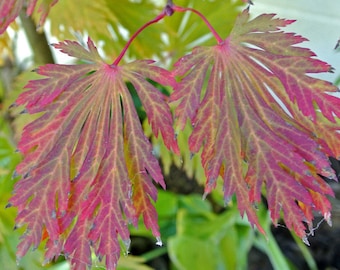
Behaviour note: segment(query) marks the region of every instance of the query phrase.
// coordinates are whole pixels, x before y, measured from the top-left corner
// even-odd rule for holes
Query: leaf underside
[[[304,38],[293,33],[285,33],[279,29],[294,21],[274,18],[274,14],[264,14],[250,21],[248,11],[246,9],[238,18],[229,37],[220,44],[210,47],[197,47],[191,53],[179,59],[174,68],[173,75],[179,80],[170,98],[176,107],[175,114],[177,127],[183,129],[189,119],[193,129],[188,141],[190,151],[195,154],[203,147],[201,157],[207,180],[205,190],[205,195],[215,188],[217,179],[221,176],[223,183],[225,200],[236,194],[241,215],[246,213],[249,221],[263,231],[258,221],[254,205],[261,201],[264,186],[272,221],[277,224],[282,210],[287,227],[295,231],[301,238],[306,239],[305,221],[312,228],[313,210],[321,212],[327,221],[330,222],[330,203],[325,195],[333,195],[332,190],[319,175],[334,179],[336,178],[329,162],[328,156],[340,157],[340,149],[337,142],[340,138],[335,121],[340,115],[340,99],[328,94],[339,90],[331,83],[311,77],[307,74],[331,71],[331,66],[314,58],[314,54],[310,50],[293,46],[304,41]]]
[[[167,85],[173,85],[174,81],[169,72],[153,65],[153,61],[141,60],[122,66],[111,66],[102,61],[93,43],[89,38],[87,50],[75,42],[67,41],[54,45],[58,49],[72,56],[93,62],[89,64],[73,65],[60,65],[50,64],[40,67],[37,72],[46,78],[29,82],[27,86],[28,90],[19,96],[15,104],[25,105],[29,113],[42,113],[41,117],[25,127],[17,149],[26,157],[16,171],[24,177],[16,185],[14,195],[9,202],[18,207],[17,226],[28,224],[25,236],[18,247],[18,258],[22,257],[32,244],[36,248],[42,239],[42,232],[46,229],[47,245],[46,262],[62,253],[70,258],[71,263],[75,269],[84,269],[91,264],[91,247],[100,259],[105,257],[107,269],[114,269],[120,254],[119,237],[128,249],[129,241],[128,223],[137,226],[139,216],[143,216],[144,222],[156,237],[160,237],[157,221],[157,215],[151,200],[157,200],[157,191],[152,180],[165,188],[164,182],[160,167],[152,152],[152,146],[144,134],[126,82],[130,82],[135,88],[143,105],[155,135],[161,134],[167,146],[175,152],[179,151],[175,138],[170,110],[162,93],[145,79],[149,79]]]

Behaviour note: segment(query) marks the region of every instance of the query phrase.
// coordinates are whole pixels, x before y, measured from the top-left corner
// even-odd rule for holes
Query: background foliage
[[[102,56],[109,61],[119,54],[129,37],[142,25],[162,10],[165,2],[117,0],[73,0],[71,1],[59,1],[50,11],[48,18],[50,29],[40,27],[38,35],[35,31],[35,25],[39,25],[41,14],[33,13],[34,23],[24,15],[20,15],[20,20],[11,24],[7,32],[0,36],[0,70],[1,74],[0,95],[1,116],[0,125],[0,262],[6,262],[6,269],[69,269],[68,265],[61,256],[57,262],[42,266],[44,249],[41,245],[35,252],[30,252],[17,264],[15,254],[16,246],[23,229],[13,231],[16,212],[13,208],[5,209],[16,179],[14,169],[21,159],[20,155],[15,150],[23,125],[33,118],[29,115],[19,116],[23,108],[8,110],[26,83],[37,75],[29,71],[40,65],[57,61],[57,57],[51,58],[47,42],[44,38],[44,31],[51,33],[57,40],[74,39],[84,42],[88,35],[99,45]],[[153,237],[140,221],[138,229],[131,228],[132,240],[131,255],[121,258],[118,269],[198,269],[247,269],[250,250],[255,247],[267,255],[274,269],[294,269],[296,266],[284,256],[271,231],[269,214],[262,205],[259,210],[262,224],[267,234],[268,241],[252,229],[247,222],[241,219],[234,199],[224,208],[222,188],[217,189],[203,202],[201,198],[203,190],[200,184],[205,182],[198,154],[191,159],[186,154],[181,158],[172,155],[157,138],[151,138],[156,152],[159,156],[166,174],[169,191],[160,191],[156,207],[159,217],[160,230],[166,246],[155,249]],[[170,17],[147,29],[135,40],[124,61],[139,58],[155,58],[165,66],[173,64],[172,59],[176,59],[198,45],[212,45],[213,37],[201,20],[197,20],[193,13],[177,13]],[[193,7],[203,13],[219,33],[229,34],[236,17],[244,6],[243,1],[202,1],[176,0],[176,5]],[[33,56],[29,59],[20,59],[14,50],[19,47],[17,38],[19,29],[24,29],[32,48]],[[310,269],[316,269],[316,264],[305,246],[297,244]],[[186,144],[186,131],[178,139],[182,153],[189,153]],[[92,269],[104,269],[103,265],[96,261]],[[150,128],[145,120],[144,127],[147,134]],[[143,111],[139,111],[140,119],[144,121]],[[37,47],[42,43],[45,49]],[[142,248],[136,244],[142,241]],[[138,105],[137,96],[134,103]]]

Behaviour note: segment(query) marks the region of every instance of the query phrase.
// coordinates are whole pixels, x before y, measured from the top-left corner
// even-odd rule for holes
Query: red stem
[[[211,32],[214,36],[218,43],[222,43],[223,39],[221,38],[213,27],[203,14],[196,10],[192,8],[185,8],[177,6],[173,4],[172,0],[168,0],[165,8],[162,13],[157,16],[152,20],[148,22],[138,29],[132,36],[128,41],[119,55],[113,63],[112,66],[117,66],[121,60],[132,42],[144,29],[152,24],[156,23],[162,19],[166,16],[171,16],[174,12],[178,11],[179,12],[183,12],[190,11],[198,15],[205,23],[208,27]]]
[[[129,40],[126,44],[121,52],[112,65],[115,66],[117,66],[126,52],[128,48],[132,42],[139,34],[141,32],[147,27],[152,24],[156,23],[160,20],[164,18],[167,14],[163,11],[162,13],[157,16],[152,20],[148,22],[138,29]]]
[[[214,36],[218,43],[222,43],[223,41],[223,40],[218,34],[215,29],[214,29],[210,23],[203,14],[196,10],[192,8],[185,8],[173,5],[172,8],[175,11],[181,12],[190,11],[198,15],[205,23],[208,27],[211,32]]]

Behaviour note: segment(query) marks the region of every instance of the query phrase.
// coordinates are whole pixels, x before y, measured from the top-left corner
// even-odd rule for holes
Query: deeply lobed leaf
[[[78,65],[58,65],[50,64],[39,68],[36,72],[46,78],[28,82],[28,90],[20,95],[15,103],[26,106],[28,113],[42,113],[39,118],[25,127],[17,149],[26,156],[16,171],[24,177],[15,185],[15,192],[10,202],[19,209],[17,220],[18,227],[27,223],[26,233],[18,249],[18,256],[22,257],[31,245],[37,246],[42,239],[42,231],[46,229],[47,239],[47,261],[63,252],[71,261],[74,269],[85,269],[91,262],[91,248],[95,252],[99,259],[106,258],[107,269],[114,269],[120,254],[119,236],[128,249],[130,240],[127,225],[131,223],[137,225],[138,218],[142,213],[146,224],[156,237],[160,237],[157,222],[157,215],[150,199],[157,200],[157,191],[151,180],[165,187],[163,177],[157,160],[152,153],[152,146],[144,134],[126,82],[130,82],[135,88],[144,106],[154,134],[161,134],[167,146],[175,152],[179,151],[175,137],[170,110],[162,93],[146,79],[165,84],[173,85],[174,81],[169,72],[153,65],[151,61],[136,61],[123,66],[111,66],[102,61],[93,43],[89,38],[87,48],[83,48],[76,42],[66,41],[53,46],[72,56],[91,61],[91,63]]]
[[[7,0],[0,2],[0,34],[4,33],[10,23],[14,21],[24,7],[26,8],[26,15],[31,16],[35,8],[38,0]],[[51,7],[59,1],[57,0],[42,0],[37,12],[41,13],[40,19],[38,24],[42,26],[45,21],[49,11],[50,7]]]
[[[261,200],[264,185],[272,221],[277,225],[282,209],[287,227],[294,230],[299,236],[305,239],[306,235],[304,221],[312,228],[313,210],[320,211],[328,222],[330,219],[330,206],[326,195],[334,195],[331,189],[318,175],[336,179],[327,156],[339,157],[339,146],[335,142],[339,140],[338,126],[334,123],[340,115],[340,99],[328,94],[339,90],[332,84],[312,77],[307,74],[332,71],[328,64],[314,58],[314,54],[310,50],[293,46],[306,40],[292,33],[285,33],[279,30],[294,21],[274,18],[274,14],[264,14],[250,21],[247,9],[238,18],[229,37],[221,43],[211,47],[197,47],[189,54],[178,60],[174,67],[173,75],[179,80],[170,99],[177,104],[175,115],[177,119],[176,125],[182,130],[189,119],[193,127],[193,131],[189,139],[189,149],[196,154],[202,146],[202,163],[207,179],[205,194],[209,193],[215,187],[218,176],[224,180],[224,191],[226,202],[235,192],[238,199],[238,206],[242,215],[246,213],[249,220],[262,231],[256,215],[254,205]]]

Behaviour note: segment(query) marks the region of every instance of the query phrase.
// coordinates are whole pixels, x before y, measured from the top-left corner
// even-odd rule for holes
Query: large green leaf
[[[192,212],[182,209],[178,211],[177,220],[177,234],[169,238],[168,247],[171,260],[177,268],[182,270],[195,269],[201,270],[210,269],[245,269],[247,264],[247,256],[253,240],[253,232],[248,224],[243,224],[239,219],[238,210],[234,207],[219,216],[215,215],[208,211]]]

